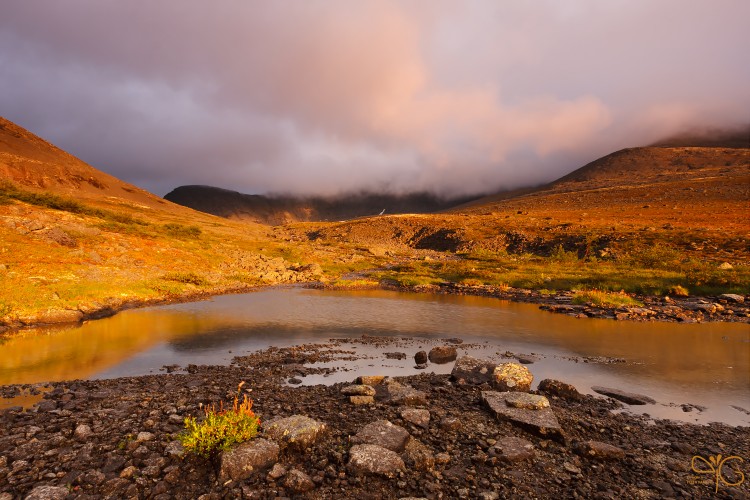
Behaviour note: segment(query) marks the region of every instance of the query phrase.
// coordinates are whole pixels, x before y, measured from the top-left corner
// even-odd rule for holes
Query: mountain
[[[304,197],[251,195],[209,186],[191,186],[178,187],[166,195],[165,199],[200,211],[226,218],[251,221],[265,224],[278,225],[295,222],[324,221],[336,221],[381,214],[428,213],[440,211],[465,202],[466,198],[444,199],[428,193],[416,193],[405,195],[379,194],[366,192],[335,197]]]

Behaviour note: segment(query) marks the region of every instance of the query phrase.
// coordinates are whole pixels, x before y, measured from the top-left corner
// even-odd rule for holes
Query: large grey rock
[[[583,398],[582,396],[573,385],[553,379],[544,379],[539,383],[538,390],[547,394],[559,397],[566,400],[577,401]]]
[[[468,355],[462,357],[457,360],[450,376],[459,383],[464,384],[469,384],[478,385],[491,382],[493,374],[496,364],[487,360],[481,360]]]
[[[322,435],[326,428],[325,424],[303,415],[294,415],[289,417],[274,420],[264,426],[264,436],[277,442],[282,447],[291,447],[302,450],[314,444]]]
[[[495,417],[502,420],[507,420],[516,425],[528,431],[543,437],[554,439],[560,442],[565,443],[565,438],[562,429],[558,421],[551,408],[547,408],[536,410],[514,407],[508,403],[508,398],[513,398],[514,394],[510,392],[482,391],[481,396],[484,403]]]
[[[654,399],[648,396],[640,394],[627,392],[617,389],[599,386],[592,386],[591,389],[600,394],[608,396],[631,405],[636,405],[655,404],[656,402]]]
[[[526,460],[534,457],[534,448],[532,443],[524,439],[516,437],[505,437],[498,440],[496,444],[489,450],[490,455],[497,456],[499,460],[510,463]]]
[[[431,349],[428,355],[429,360],[433,363],[442,364],[450,362],[456,360],[457,356],[457,351],[455,347],[449,346],[436,346]]]
[[[743,303],[746,301],[745,300],[744,296],[736,294],[723,294],[718,296],[718,298],[724,300],[728,302],[739,303]]]
[[[64,500],[69,493],[67,487],[45,485],[41,485],[33,488],[29,494],[25,498],[25,500]]]
[[[279,451],[279,447],[275,442],[261,438],[257,438],[239,445],[221,454],[220,475],[222,480],[230,479],[234,481],[239,481],[248,478],[256,472],[264,470],[269,468],[278,461]]]
[[[402,459],[397,453],[377,445],[369,444],[360,444],[354,446],[350,449],[348,467],[350,471],[355,474],[364,474],[381,475],[390,478],[395,477],[398,472],[405,469],[405,465]]]
[[[351,437],[351,442],[355,444],[373,444],[393,451],[399,453],[403,451],[410,436],[407,430],[386,420],[379,420],[366,425],[356,435]]]
[[[624,458],[625,454],[624,450],[616,446],[601,442],[592,440],[578,443],[574,446],[574,451],[580,455],[585,457],[606,460],[615,460]]]
[[[533,380],[533,376],[528,368],[518,363],[509,362],[498,365],[493,371],[493,375],[492,384],[495,389],[502,391],[512,391],[529,392]]]
[[[423,406],[427,404],[427,396],[424,392],[420,391],[391,379],[386,379],[377,389],[377,398],[393,405],[414,406]]]

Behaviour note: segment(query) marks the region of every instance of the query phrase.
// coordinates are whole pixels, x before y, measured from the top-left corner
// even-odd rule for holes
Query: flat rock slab
[[[384,476],[390,478],[395,477],[398,472],[405,469],[405,465],[402,459],[397,453],[377,445],[369,444],[359,444],[352,447],[349,452],[349,459],[348,466],[351,472],[355,474],[368,474]]]
[[[358,384],[345,386],[340,390],[341,394],[352,396],[354,395],[361,396],[374,396],[376,392],[374,388],[370,385]]]
[[[549,401],[546,397],[522,392],[516,392],[506,396],[506,402],[508,405],[513,407],[534,410],[539,410],[550,407]]]
[[[533,444],[527,440],[516,437],[505,437],[498,440],[496,444],[489,450],[490,455],[496,456],[502,461],[510,463],[518,462],[533,458],[535,454]]]
[[[625,458],[625,451],[622,449],[613,445],[593,440],[577,443],[574,447],[574,451],[580,455],[585,457],[606,460],[615,460]]]
[[[478,359],[471,356],[463,356],[457,360],[451,373],[451,378],[462,384],[467,384],[478,385],[491,382],[493,377],[493,371],[497,365],[491,361]]]
[[[357,444],[370,444],[379,446],[390,450],[399,453],[403,452],[410,436],[407,430],[386,420],[379,420],[366,425],[356,435],[351,437],[351,442]]]
[[[301,415],[294,415],[289,417],[275,420],[264,426],[264,435],[280,444],[283,447],[289,446],[303,450],[316,442],[326,429],[326,425],[311,418]]]
[[[275,442],[261,438],[257,438],[239,445],[221,454],[220,476],[223,480],[230,479],[234,481],[239,481],[249,477],[258,471],[268,469],[278,461],[279,451],[279,447]]]
[[[482,400],[496,418],[507,420],[520,427],[528,431],[543,437],[554,439],[560,442],[565,443],[565,438],[562,429],[556,417],[550,407],[536,410],[515,407],[508,403],[508,399],[513,398],[514,394],[509,392],[481,391]]]
[[[427,404],[427,394],[411,387],[390,379],[385,381],[377,387],[377,398],[393,405],[414,406],[423,406]]]
[[[637,405],[654,404],[657,402],[652,398],[643,394],[632,393],[616,389],[599,386],[592,386],[591,389],[596,392],[631,405]]]

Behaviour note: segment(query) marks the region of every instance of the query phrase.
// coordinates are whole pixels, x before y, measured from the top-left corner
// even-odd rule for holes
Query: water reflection
[[[228,363],[233,356],[265,347],[324,341],[332,337],[357,337],[363,334],[419,337],[426,339],[458,337],[487,346],[485,355],[506,351],[537,352],[547,358],[532,366],[537,380],[549,375],[590,386],[602,381],[671,398],[682,395],[683,402],[750,406],[750,326],[738,324],[702,324],[634,323],[574,318],[542,312],[534,305],[508,303],[488,298],[402,294],[382,291],[355,292],[330,292],[296,289],[276,289],[241,295],[219,297],[214,300],[129,311],[75,328],[34,330],[7,339],[0,346],[0,384],[27,383],[78,378],[114,377],[152,372],[167,364]],[[566,361],[570,358],[600,356],[624,358],[628,363],[602,366]]]

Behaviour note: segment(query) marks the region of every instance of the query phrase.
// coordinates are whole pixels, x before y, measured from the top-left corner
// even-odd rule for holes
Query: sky
[[[101,0],[4,1],[0,18],[0,114],[106,172],[161,195],[182,184],[206,184],[247,193],[335,194],[365,190],[396,192],[428,191],[448,196],[491,192],[550,181],[617,149],[647,144],[693,127],[730,127],[750,122],[749,5],[748,0],[709,0],[421,1],[315,0],[295,1]]]

